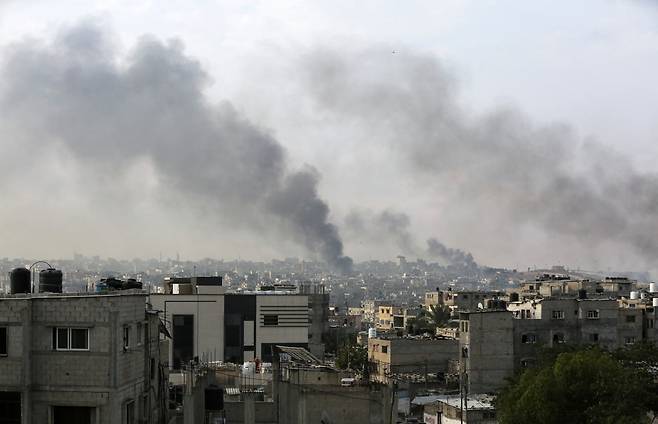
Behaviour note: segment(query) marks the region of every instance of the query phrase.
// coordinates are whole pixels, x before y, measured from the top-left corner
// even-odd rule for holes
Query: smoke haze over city
[[[651,76],[658,73],[656,11],[648,1],[603,6],[593,1],[577,7],[592,18],[582,29],[574,18],[557,23],[525,6],[508,18],[495,13],[489,22],[469,5],[447,2],[434,19],[447,25],[433,29],[431,18],[391,3],[363,6],[344,23],[340,13],[312,8],[255,6],[241,30],[234,21],[247,15],[239,7],[213,4],[218,20],[189,11],[174,19],[163,6],[127,7],[115,14],[112,4],[67,16],[68,1],[56,13],[47,2],[0,2],[0,212],[1,256],[49,257],[76,252],[118,257],[172,255],[179,251],[184,257],[306,257],[325,261],[338,271],[349,271],[352,260],[391,259],[400,254],[432,261],[521,267],[556,263],[587,268],[654,269],[658,247],[658,176],[655,172],[658,96]],[[491,25],[455,42],[459,30],[445,23],[461,19],[474,26],[483,20]],[[350,25],[373,12],[375,17],[357,31]],[[153,13],[153,23],[140,27],[140,16]],[[517,33],[499,32],[514,19]],[[32,25],[16,25],[26,14],[34,17]],[[566,2],[551,13],[568,13]],[[541,26],[547,35],[537,36],[532,26]],[[320,37],[314,26],[327,30]],[[186,7],[174,2],[172,10]]]

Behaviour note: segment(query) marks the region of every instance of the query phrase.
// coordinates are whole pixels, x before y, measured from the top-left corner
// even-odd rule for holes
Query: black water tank
[[[48,269],[40,271],[39,276],[39,292],[62,293],[62,284],[63,276],[62,271],[52,268],[48,268]]]
[[[121,287],[122,290],[133,289],[142,289],[142,283],[137,281],[138,280],[130,278],[125,281],[124,281]]]
[[[578,298],[581,299],[586,299],[587,297],[587,291],[584,289],[579,289],[578,292]]]
[[[108,287],[115,290],[119,290],[122,288],[123,282],[122,280],[117,279],[113,277],[109,277],[109,278],[102,280],[101,281],[105,283]]]
[[[515,292],[511,292],[513,293],[510,293],[510,302],[515,302],[519,301],[519,293]]]
[[[26,268],[22,267],[13,269],[10,274],[10,294],[23,293],[31,293],[31,275],[30,271]]]

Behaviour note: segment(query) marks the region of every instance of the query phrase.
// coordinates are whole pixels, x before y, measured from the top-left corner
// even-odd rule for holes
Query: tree
[[[427,315],[429,319],[436,327],[440,327],[444,325],[449,321],[451,316],[451,312],[449,307],[445,305],[431,305]]]
[[[537,368],[529,369],[514,379],[510,383],[499,395],[496,402],[500,424],[517,424],[526,423],[547,424],[551,423],[580,424],[634,424],[650,422],[648,415],[658,403],[657,387],[652,377],[646,368],[625,366],[615,355],[597,348],[589,348],[581,350],[559,353],[553,362],[541,362]]]
[[[341,369],[350,369],[364,373],[367,371],[368,357],[368,348],[351,343],[347,343],[340,347],[336,359],[336,366]]]

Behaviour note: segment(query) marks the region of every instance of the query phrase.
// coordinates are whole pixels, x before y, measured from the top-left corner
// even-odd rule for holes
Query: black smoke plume
[[[180,42],[174,40],[164,43],[149,37],[142,38],[127,56],[120,54],[111,41],[111,34],[92,24],[84,24],[63,33],[51,43],[28,40],[12,46],[0,71],[0,110],[3,130],[20,143],[22,151],[39,151],[51,147],[71,155],[82,166],[92,167],[107,180],[120,180],[124,169],[137,161],[147,162],[155,168],[160,186],[183,204],[197,204],[211,215],[220,215],[231,224],[257,229],[273,226],[320,257],[339,272],[350,272],[351,259],[343,255],[343,244],[335,226],[329,222],[329,207],[317,193],[318,173],[311,169],[289,170],[284,149],[268,132],[252,124],[228,103],[211,105],[203,93],[209,81],[200,64],[186,55]],[[23,164],[33,173],[36,165],[28,160]]]
[[[304,91],[311,93],[318,112],[326,119],[364,129],[358,134],[368,134],[361,143],[373,143],[393,150],[412,176],[426,182],[430,189],[449,199],[450,209],[467,212],[480,218],[478,223],[501,232],[501,237],[518,235],[525,228],[540,232],[551,240],[558,235],[578,242],[584,255],[601,244],[619,246],[616,251],[629,251],[654,267],[658,248],[658,175],[638,170],[628,157],[589,139],[580,139],[567,124],[537,125],[521,112],[508,108],[499,108],[481,116],[468,112],[459,102],[455,78],[436,58],[397,50],[393,55],[390,48],[374,48],[357,51],[321,49],[305,56],[301,65],[306,71]]]

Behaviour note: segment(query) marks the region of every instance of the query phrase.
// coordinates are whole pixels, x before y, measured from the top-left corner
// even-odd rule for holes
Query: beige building
[[[448,361],[458,359],[459,341],[455,339],[432,337],[395,337],[391,338],[380,337],[368,339],[368,357],[374,368],[371,378],[377,381],[388,382],[389,378],[396,374],[411,373],[442,373],[448,371]]]

